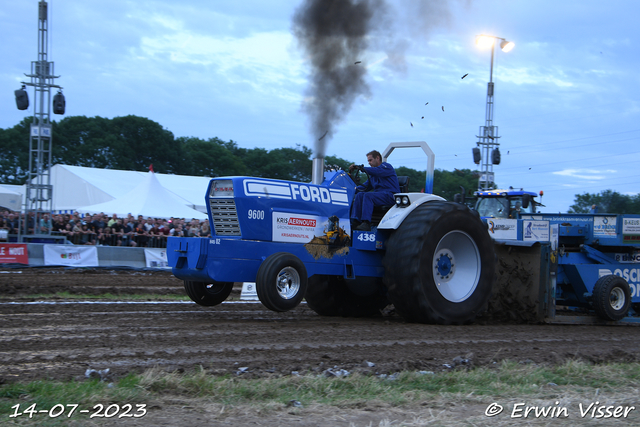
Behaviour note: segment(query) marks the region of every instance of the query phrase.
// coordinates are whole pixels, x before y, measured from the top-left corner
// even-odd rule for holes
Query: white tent
[[[109,201],[122,197],[144,181],[147,173],[143,172],[103,169],[64,165],[57,164],[50,169],[51,183],[53,188],[52,211],[56,213],[71,213],[79,208]],[[156,178],[164,188],[182,200],[182,204],[202,212],[206,212],[205,197],[210,178],[204,177],[161,174],[155,174]]]
[[[22,207],[22,192],[19,191],[20,186],[10,185],[0,185],[0,206],[8,209],[14,211],[20,211]]]
[[[127,193],[115,199],[106,202],[75,208],[78,213],[104,213],[110,216],[115,213],[118,217],[126,217],[129,213],[136,217],[140,214],[144,217],[161,218],[182,218],[189,220],[193,218],[202,219],[207,218],[207,214],[186,206],[185,200],[181,198],[164,188],[157,179],[154,172],[147,172],[145,179]]]

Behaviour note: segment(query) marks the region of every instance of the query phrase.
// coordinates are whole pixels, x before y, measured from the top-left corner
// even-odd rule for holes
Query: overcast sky
[[[387,14],[376,16],[369,49],[358,57],[369,92],[357,97],[350,110],[342,115],[327,143],[326,153],[364,164],[365,153],[397,141],[426,141],[435,153],[436,169],[478,169],[471,158],[479,130],[484,123],[491,53],[476,46],[475,35],[489,34],[515,42],[515,48],[507,53],[496,49],[494,64],[495,100],[494,123],[499,129],[502,163],[494,168],[497,185],[544,192],[545,211],[566,212],[577,194],[595,193],[608,189],[636,195],[640,187],[640,73],[639,30],[640,1],[562,0],[511,1],[497,0],[451,1],[387,0]],[[315,136],[303,107],[308,100],[310,58],[299,46],[293,33],[292,17],[303,1],[138,0],[76,1],[49,0],[49,60],[55,62],[56,83],[63,87],[67,103],[65,116],[110,117],[134,115],[150,118],[176,135],[231,140],[245,148],[314,147]],[[0,128],[10,128],[33,113],[33,91],[30,111],[17,111],[13,94],[37,57],[38,0],[3,1],[0,10]],[[427,159],[417,150],[396,151],[388,158],[391,165],[425,169]]]

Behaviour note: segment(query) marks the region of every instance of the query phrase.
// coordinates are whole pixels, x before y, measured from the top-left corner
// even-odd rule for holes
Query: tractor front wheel
[[[227,299],[232,290],[234,283],[232,282],[212,282],[210,283],[204,282],[184,281],[184,287],[187,294],[191,300],[202,306],[213,306],[218,305]]]
[[[304,297],[307,287],[308,278],[306,268],[300,259],[290,253],[284,252],[279,252],[269,256],[265,260],[259,267],[256,279],[256,291],[262,304],[271,310],[278,312],[288,311],[298,306]]]

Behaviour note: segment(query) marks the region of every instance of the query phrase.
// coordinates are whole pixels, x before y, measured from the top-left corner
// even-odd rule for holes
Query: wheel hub
[[[295,268],[291,267],[284,267],[278,274],[276,280],[276,288],[279,295],[284,299],[291,299],[296,296],[300,289],[300,277],[298,273]]]
[[[612,308],[617,311],[622,309],[625,305],[626,299],[624,291],[621,288],[617,287],[611,290],[609,297],[609,301]]]
[[[208,293],[211,294],[217,294],[223,290],[225,285],[222,281],[218,283],[208,283],[205,288]]]
[[[443,281],[447,281],[454,273],[455,268],[454,257],[452,253],[448,249],[444,249],[439,251],[434,258],[436,259],[435,268],[435,272],[439,279]]]

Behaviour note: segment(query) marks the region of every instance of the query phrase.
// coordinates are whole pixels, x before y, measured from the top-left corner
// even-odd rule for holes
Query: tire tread
[[[631,299],[630,288],[627,282],[622,277],[614,275],[606,275],[598,279],[595,284],[592,293],[594,310],[601,319],[614,321],[618,321],[622,319],[626,316],[631,305]],[[616,311],[610,306],[610,292],[616,287],[621,287],[626,296],[625,306],[622,310]]]
[[[385,282],[389,291],[389,298],[396,310],[402,317],[411,322],[449,324],[461,324],[468,323],[486,310],[491,293],[495,268],[495,258],[492,241],[485,229],[484,223],[465,206],[456,202],[432,201],[417,207],[391,236],[387,242],[387,251],[383,261],[385,268]],[[475,242],[480,252],[482,270],[480,279],[490,290],[480,297],[482,304],[470,312],[452,316],[445,315],[430,304],[424,295],[420,269],[420,260],[425,240],[432,229],[437,226],[440,219],[453,213],[463,216],[472,226],[486,233],[486,237],[481,233],[477,233],[482,242]],[[488,250],[491,254],[484,254]],[[488,268],[492,271],[483,271]],[[484,283],[488,280],[489,284]]]

